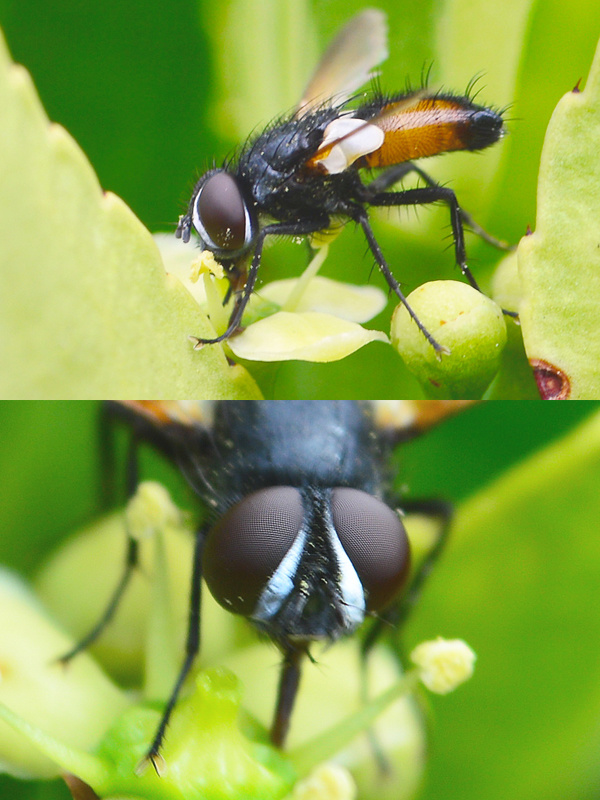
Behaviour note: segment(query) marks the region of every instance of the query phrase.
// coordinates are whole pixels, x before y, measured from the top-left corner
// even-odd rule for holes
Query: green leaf
[[[543,800],[596,796],[599,776],[597,761],[600,702],[600,662],[598,658],[600,552],[596,525],[600,512],[600,413],[594,415],[572,432],[511,469],[459,507],[448,548],[416,612],[410,638],[416,641],[433,633],[462,636],[478,654],[476,675],[452,702],[448,699],[437,711],[430,773],[425,797],[468,800]]]
[[[561,99],[548,126],[540,168],[536,231],[522,240],[518,250],[519,269],[523,290],[523,298],[520,311],[525,346],[530,362],[534,368],[542,396],[549,399],[560,398],[587,399],[600,397],[600,332],[598,302],[600,291],[600,162],[597,145],[600,140],[600,43],[584,92],[571,91]]]
[[[102,191],[91,167],[73,140],[60,126],[49,124],[25,69],[13,65],[0,40],[0,185],[0,380],[0,395],[4,397],[214,397],[258,397],[258,389],[242,367],[229,367],[222,349],[214,347],[197,354],[187,340],[189,334],[210,334],[211,329],[179,282],[167,278],[153,238],[120,199]]]

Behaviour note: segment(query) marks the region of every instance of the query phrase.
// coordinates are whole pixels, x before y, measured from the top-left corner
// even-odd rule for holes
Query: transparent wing
[[[373,401],[374,418],[378,428],[384,431],[392,442],[396,443],[410,439],[420,435],[446,419],[474,405],[478,401],[428,400],[399,400],[383,401]]]
[[[351,19],[341,30],[328,47],[306,88],[297,110],[298,116],[326,102],[335,105],[340,105],[350,97],[374,75],[374,69],[388,57],[387,34],[387,21],[385,13],[377,9],[365,9]]]
[[[208,428],[212,424],[213,406],[212,401],[121,401],[114,404],[137,416],[146,420],[155,428],[161,428],[173,423],[192,428],[198,426]]]

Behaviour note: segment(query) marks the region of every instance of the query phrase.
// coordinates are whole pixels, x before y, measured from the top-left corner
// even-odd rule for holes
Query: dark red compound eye
[[[332,494],[332,513],[334,526],[341,542],[355,569],[366,592],[366,603],[368,611],[377,611],[383,609],[393,601],[405,583],[410,568],[410,551],[408,539],[403,525],[397,513],[380,500],[362,491],[350,488],[335,488]]]
[[[206,582],[215,599],[228,610],[247,616],[251,614],[267,582],[290,548],[302,525],[304,514],[301,495],[297,489],[285,486],[265,488],[247,496],[227,511],[207,536],[203,557],[203,571]]]
[[[194,225],[203,241],[211,248],[229,251],[241,250],[247,242],[248,234],[248,215],[245,203],[235,178],[223,170],[209,176],[200,189],[196,198],[193,217]]]

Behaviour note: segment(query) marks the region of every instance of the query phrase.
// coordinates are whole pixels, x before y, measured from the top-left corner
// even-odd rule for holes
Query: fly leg
[[[464,238],[464,233],[460,207],[455,194],[451,189],[436,184],[436,185],[393,192],[380,192],[368,198],[368,203],[373,206],[382,207],[413,205],[411,206],[423,205],[440,201],[445,203],[449,206],[452,231],[454,240],[456,261],[465,277],[476,290],[481,291],[466,262],[466,252]]]
[[[465,277],[473,288],[480,292],[481,290],[466,262],[466,254],[463,223],[463,213],[453,190],[435,183],[426,187],[409,189],[395,192],[377,191],[379,187],[375,186],[375,193],[371,194],[371,185],[367,189],[364,199],[369,205],[379,207],[388,207],[408,205],[418,206],[442,201],[448,205],[450,212],[450,217],[455,249],[455,259]],[[518,317],[518,313],[502,309],[504,314],[514,318]]]
[[[91,629],[76,643],[72,649],[58,658],[59,663],[66,665],[77,655],[89,647],[100,635],[113,618],[138,563],[139,558],[138,543],[126,527],[126,547],[125,558],[121,576],[101,616]],[[110,485],[114,471],[114,456],[112,444],[111,413],[103,404],[99,424],[102,473],[102,489],[101,504],[103,512],[109,506],[114,487]],[[138,462],[137,455],[139,444],[136,434],[132,433],[128,446],[126,487],[128,500],[134,495],[138,485]]]
[[[388,169],[369,184],[368,189],[376,194],[386,190],[412,172],[416,173],[428,187],[438,186],[437,182],[426,172],[413,162],[406,162]],[[489,233],[466,211],[461,206],[459,209],[463,224],[479,237],[497,249],[508,251],[513,251],[515,247]]]
[[[270,235],[279,236],[303,236],[320,231],[327,227],[329,223],[329,215],[320,215],[310,219],[292,223],[276,223],[265,226],[258,234],[255,244],[253,257],[244,286],[236,298],[235,304],[229,319],[226,331],[213,339],[203,339],[195,337],[189,337],[194,343],[194,349],[199,349],[208,344],[214,344],[227,340],[237,331],[240,326],[243,314],[254,290],[260,265],[263,247],[265,238]]]
[[[418,317],[412,308],[401,290],[400,285],[394,276],[385,259],[371,227],[367,213],[364,209],[357,207],[353,212],[352,216],[356,221],[360,223],[367,239],[368,244],[381,272],[384,276],[391,290],[395,293],[407,310],[410,316],[426,339],[438,354],[444,353],[448,352],[447,348],[439,344],[423,324]],[[384,192],[383,196],[387,196]]]
[[[281,669],[276,708],[270,734],[271,742],[278,747],[283,747],[289,728],[291,715],[297,694],[300,680],[300,665],[307,649],[289,644],[283,648],[284,656]]]
[[[141,769],[147,761],[151,761],[157,773],[161,773],[161,760],[160,751],[171,715],[176,704],[183,685],[192,667],[200,648],[200,621],[201,599],[202,556],[205,539],[205,529],[199,529],[196,535],[194,551],[187,634],[184,660],[150,747],[141,763]]]

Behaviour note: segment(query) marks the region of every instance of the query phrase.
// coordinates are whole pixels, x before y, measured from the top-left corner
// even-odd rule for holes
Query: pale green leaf
[[[25,584],[3,567],[0,571],[0,662],[2,666],[0,685],[0,703],[50,735],[59,738],[64,744],[85,749],[94,746],[99,736],[129,703],[127,696],[110,681],[89,655],[84,654],[71,665],[68,672],[55,660],[73,647],[73,641],[59,629]],[[16,736],[3,720],[0,724],[0,760],[13,775],[42,778],[54,777],[58,773],[53,764],[20,736]],[[78,709],[79,714],[64,715],[64,707]],[[31,641],[36,643],[35,653],[31,648]]]
[[[597,398],[600,394],[600,161],[598,154],[600,135],[600,49],[599,45],[584,92],[571,91],[561,99],[548,126],[540,168],[538,194],[538,210],[535,232],[521,240],[518,257],[523,296],[520,312],[525,347],[530,361],[538,373],[538,381],[545,397]]]
[[[13,64],[0,40],[0,337],[0,395],[6,398],[25,397],[53,398],[197,397],[210,398],[259,396],[253,381],[241,367],[229,367],[222,349],[215,347],[196,352],[186,337],[211,333],[210,325],[178,281],[167,278],[156,245],[146,229],[118,197],[102,191],[94,172],[78,146],[62,127],[48,123],[26,70]]]

